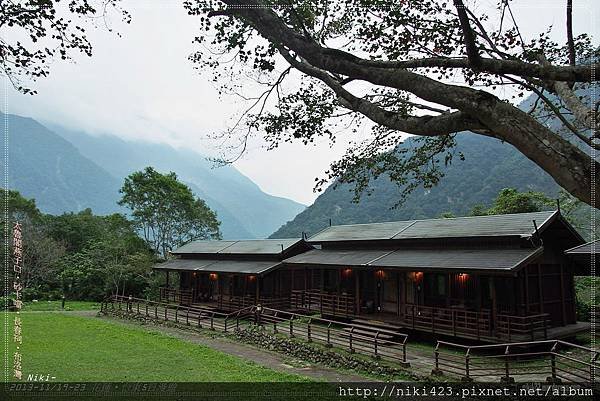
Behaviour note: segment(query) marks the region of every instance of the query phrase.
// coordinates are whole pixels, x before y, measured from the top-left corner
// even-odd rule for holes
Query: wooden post
[[[355,269],[354,274],[355,280],[355,301],[356,315],[360,315],[360,286],[359,277],[360,271]]]
[[[481,312],[482,306],[481,284],[481,277],[480,275],[476,275],[475,280],[476,295],[477,309],[478,312]],[[479,322],[477,322],[477,325],[479,325]]]
[[[257,275],[256,278],[256,302],[259,303],[260,303],[260,285],[262,280],[260,276]]]
[[[561,305],[561,309],[562,323],[564,327],[567,323],[566,310],[565,299],[564,278],[564,271],[563,264],[561,261],[560,266],[560,283]]]
[[[308,272],[307,268],[304,268],[304,291],[307,291],[308,287]]]
[[[169,270],[164,271],[166,272],[166,288],[169,288]]]
[[[530,309],[529,302],[530,297],[529,296],[529,265],[527,265],[524,270],[525,284],[525,315],[529,314]]]
[[[453,280],[453,275],[450,273],[447,274],[448,286],[448,295],[446,298],[446,307],[450,306],[451,302],[451,299],[453,295],[452,292],[453,283],[452,278]]]
[[[397,295],[396,299],[397,305],[397,316],[400,316],[400,312],[401,292],[401,281],[400,276],[401,276],[400,272],[396,272],[396,279]]]
[[[537,263],[538,279],[539,295],[540,313],[543,314],[544,312],[544,298],[543,293],[542,274],[541,267],[540,263]]]
[[[495,278],[491,275],[489,280],[490,288],[490,294],[492,302],[490,328],[492,332],[495,331],[496,327],[497,313],[497,298],[496,293]]]

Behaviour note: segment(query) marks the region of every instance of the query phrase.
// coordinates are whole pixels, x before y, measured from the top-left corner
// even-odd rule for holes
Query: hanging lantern
[[[249,277],[248,275],[248,280],[252,282],[253,281],[255,281],[256,277],[255,275],[250,275]]]
[[[469,276],[468,274],[464,273],[459,273],[457,276],[457,280],[460,284],[464,284],[468,280]]]
[[[409,278],[415,283],[419,283],[422,281],[423,277],[423,272],[413,272],[409,273]]]
[[[351,276],[352,272],[352,269],[351,268],[347,268],[342,271],[342,275],[345,277],[347,277]]]
[[[218,279],[218,275],[215,273],[210,273],[209,275],[209,279],[212,281],[216,281]]]
[[[375,272],[377,278],[382,279],[386,278],[385,277],[385,273],[384,270],[383,270],[380,269]]]

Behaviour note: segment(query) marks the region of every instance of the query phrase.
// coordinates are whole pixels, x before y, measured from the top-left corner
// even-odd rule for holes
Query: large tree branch
[[[464,86],[447,84],[404,69],[394,69],[371,66],[365,60],[340,50],[326,48],[290,28],[269,8],[256,1],[221,0],[232,7],[232,11],[272,43],[282,46],[292,51],[313,66],[331,73],[358,79],[377,85],[409,92],[426,101],[442,105],[462,112],[477,120],[496,137],[511,144],[552,176],[561,186],[586,203],[591,204],[591,187],[600,192],[600,184],[591,180],[591,167],[600,169],[600,164],[580,149],[555,133],[521,110],[489,93]]]
[[[566,13],[566,24],[567,34],[568,52],[569,62],[572,66],[576,65],[576,55],[574,41],[573,37],[572,18],[572,0],[567,0]]]
[[[469,130],[484,130],[485,128],[480,122],[461,112],[447,113],[438,115],[416,116],[408,116],[382,108],[367,100],[354,95],[344,88],[341,83],[329,75],[326,71],[316,68],[305,62],[297,60],[283,48],[279,47],[280,54],[295,68],[304,73],[320,80],[333,90],[344,107],[362,114],[376,123],[395,130],[422,136],[439,136]]]
[[[468,14],[466,8],[461,0],[454,0],[454,5],[457,11],[458,17],[462,31],[469,62],[471,66],[474,70],[479,71],[481,67],[481,58],[477,46],[474,32],[471,27]]]

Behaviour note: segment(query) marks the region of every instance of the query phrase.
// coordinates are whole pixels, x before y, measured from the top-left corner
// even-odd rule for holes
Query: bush
[[[591,305],[587,303],[582,301],[578,298],[576,301],[576,310],[577,320],[579,321],[588,322],[590,321],[591,309]]]

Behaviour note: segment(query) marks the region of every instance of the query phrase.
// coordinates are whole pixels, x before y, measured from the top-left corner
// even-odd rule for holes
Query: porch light
[[[422,281],[423,277],[423,272],[411,272],[409,276],[412,281],[416,283],[418,283]]]
[[[380,270],[382,269],[376,271],[376,276],[381,279],[385,278],[385,274],[384,270]]]
[[[209,275],[209,279],[212,281],[216,281],[218,279],[218,275],[215,273],[210,273]]]
[[[352,270],[351,268],[347,268],[343,270],[343,275],[344,277],[348,277],[352,274]]]
[[[254,275],[250,275],[249,277],[248,275],[248,280],[250,281],[254,281],[256,278],[256,276]]]
[[[464,283],[468,280],[469,276],[468,274],[464,273],[459,273],[457,276],[457,281],[460,283]]]

